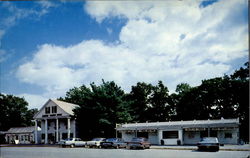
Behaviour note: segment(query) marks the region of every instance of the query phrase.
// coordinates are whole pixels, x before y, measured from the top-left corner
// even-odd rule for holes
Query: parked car
[[[141,137],[137,137],[135,138],[131,138],[133,139],[129,142],[127,142],[127,147],[128,149],[132,149],[135,148],[133,149],[140,148],[144,149],[148,148],[149,149],[151,145],[148,141],[147,138]]]
[[[94,147],[100,147],[98,148],[102,147],[100,146],[102,141],[103,143],[105,140],[105,138],[94,138],[90,141],[87,141],[86,146],[91,147],[89,148]]]
[[[119,138],[109,138],[107,139],[103,142],[101,142],[101,148],[126,148],[127,143],[126,142],[125,143],[123,139]]]
[[[206,150],[219,151],[219,144],[220,146],[218,139],[215,137],[205,137],[203,138],[202,138],[200,142],[199,141],[197,145],[198,149],[198,150],[203,151],[201,150]]]
[[[83,148],[86,144],[86,142],[81,140],[80,138],[70,138],[63,140],[58,143],[60,146],[64,147],[68,146],[72,147],[76,147],[83,146]]]

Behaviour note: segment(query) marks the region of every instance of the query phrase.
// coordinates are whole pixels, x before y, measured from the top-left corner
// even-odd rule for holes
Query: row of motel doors
[[[210,130],[206,129],[202,131],[200,131],[200,138],[207,137],[217,137],[217,130]],[[162,134],[162,138],[164,139],[175,138],[179,138],[178,131],[163,131]],[[147,138],[149,137],[149,133],[148,135],[149,132],[144,132],[136,131],[135,133],[135,137],[143,137]],[[186,132],[190,132],[188,131],[183,131],[184,133]]]

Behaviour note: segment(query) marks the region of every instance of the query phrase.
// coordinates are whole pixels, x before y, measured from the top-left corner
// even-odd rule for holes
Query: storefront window
[[[163,139],[174,139],[178,138],[178,131],[163,131],[162,135],[163,133]]]
[[[217,137],[217,131],[215,130],[211,130],[210,132],[210,136],[213,137]]]
[[[232,138],[232,133],[225,133],[225,138]]]
[[[137,137],[141,137],[148,138],[148,132],[137,132]]]

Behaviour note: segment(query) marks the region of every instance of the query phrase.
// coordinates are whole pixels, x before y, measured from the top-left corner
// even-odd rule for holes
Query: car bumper
[[[127,146],[130,148],[142,148],[145,147],[141,144],[128,144]]]
[[[101,144],[101,147],[106,148],[111,148],[116,147],[112,144]]]
[[[210,146],[206,145],[199,145],[198,148],[198,150],[213,150],[218,151],[219,150],[219,146],[215,145],[208,145]]]
[[[88,144],[85,146],[92,147],[99,147],[101,145],[99,144]]]

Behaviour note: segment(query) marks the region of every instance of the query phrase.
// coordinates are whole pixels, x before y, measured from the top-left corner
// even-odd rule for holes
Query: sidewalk
[[[153,145],[149,148],[154,149],[161,149],[176,150],[197,150],[197,146],[191,146],[187,145],[179,146],[173,146],[175,145],[171,146],[170,145],[168,146],[164,145],[164,146]],[[220,146],[220,150],[227,151],[250,151],[250,145],[248,144],[244,144],[246,145],[228,145]]]
[[[59,145],[53,144],[0,144],[0,147],[59,147]]]
[[[181,146],[169,145],[168,146],[166,145],[162,146],[158,145],[153,145],[149,148],[152,149],[160,149],[165,150],[163,149],[170,150],[197,150],[197,146],[185,145]],[[246,145],[228,145],[220,146],[220,150],[225,151],[250,151],[250,145],[248,144],[244,144]],[[58,145],[52,144],[0,144],[0,147],[59,147]]]

